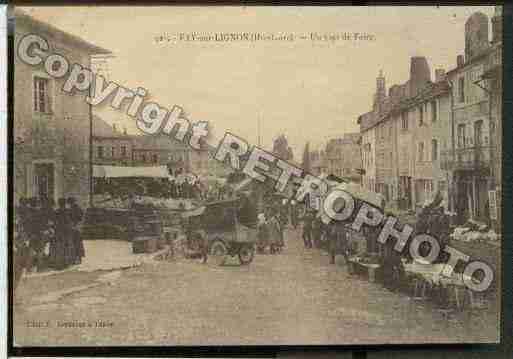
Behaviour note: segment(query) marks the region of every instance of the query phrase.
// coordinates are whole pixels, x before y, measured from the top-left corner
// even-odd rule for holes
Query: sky
[[[114,58],[109,60],[109,79],[129,88],[145,87],[149,94],[147,98],[169,108],[175,105],[182,106],[192,121],[208,121],[217,138],[227,130],[257,145],[259,122],[263,148],[270,148],[274,138],[283,132],[287,137],[296,159],[300,161],[305,142],[311,142],[311,148],[321,148],[331,138],[339,137],[348,132],[358,132],[357,117],[371,109],[376,77],[382,68],[388,87],[408,80],[410,56],[427,56],[433,77],[436,68],[454,69],[457,54],[464,54],[464,23],[473,12],[480,11],[491,17],[494,7],[220,7],[74,7],[40,7],[22,8],[29,14],[113,52]],[[369,33],[374,40],[313,42],[308,39],[291,42],[183,42],[157,43],[154,38],[162,34],[234,32],[252,32],[306,34]],[[123,112],[97,108],[97,114],[105,120],[131,132],[137,131],[135,122]]]

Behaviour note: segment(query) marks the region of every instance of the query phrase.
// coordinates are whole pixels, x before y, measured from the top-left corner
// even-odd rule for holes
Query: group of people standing
[[[302,238],[306,249],[321,248],[321,244],[323,241],[327,241],[327,249],[330,255],[330,263],[334,265],[336,254],[343,254],[347,262],[347,230],[344,222],[337,221],[333,221],[329,224],[325,224],[317,214],[317,211],[311,209],[305,211],[303,218],[302,216],[303,226]]]
[[[258,217],[257,234],[258,232],[258,243],[257,247],[260,253],[262,253],[268,245],[272,255],[280,252],[285,245],[284,236],[284,230],[286,225],[280,215],[280,211],[274,206],[270,206],[265,209],[264,213],[260,213]]]
[[[45,198],[20,198],[16,211],[15,246],[16,255],[29,271],[35,270],[39,271],[50,268],[60,270],[72,265],[80,264],[85,254],[84,247],[79,227],[83,217],[83,211],[74,198],[60,198],[56,209],[53,200]]]
[[[346,231],[343,224],[337,224],[333,223],[329,225],[324,224],[316,211],[294,201],[285,200],[281,203],[273,202],[259,215],[258,236],[261,253],[265,243],[269,243],[271,253],[278,253],[284,246],[284,229],[290,224],[295,230],[302,221],[302,237],[305,249],[321,248],[323,241],[327,241],[328,247],[331,257],[331,262],[334,263],[336,253],[342,253],[347,258],[346,244],[347,240]]]

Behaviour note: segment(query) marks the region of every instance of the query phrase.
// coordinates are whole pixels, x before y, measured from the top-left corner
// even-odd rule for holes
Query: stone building
[[[359,116],[357,123],[359,124],[361,137],[360,143],[361,147],[362,169],[363,169],[362,178],[362,185],[367,189],[371,191],[376,191],[376,135],[375,126],[377,115],[373,110]]]
[[[323,150],[313,150],[315,151],[311,151],[309,155],[310,159],[310,168],[311,172],[313,175],[318,176],[322,174],[327,172],[326,160],[325,153]]]
[[[502,130],[502,108],[501,59],[502,49],[501,12],[498,6],[492,21],[492,41],[490,45],[488,34],[489,21],[485,14],[479,13],[472,14],[465,24],[465,55],[456,56],[457,66],[446,73],[441,69],[435,70],[435,79],[431,82],[429,64],[424,57],[412,57],[410,68],[410,77],[405,83],[391,86],[388,96],[383,95],[386,89],[383,74],[378,75],[372,110],[357,118],[360,126],[362,159],[364,172],[363,183],[366,188],[380,192],[389,200],[395,201],[404,209],[414,209],[431,199],[438,190],[442,194],[445,206],[457,214],[457,223],[472,219],[500,223],[500,204],[502,144],[500,138]]]
[[[138,135],[132,136],[133,145],[132,150],[132,166],[160,166],[165,165],[170,167],[174,172],[175,170],[189,172],[190,170],[190,154],[191,150],[188,146],[173,139],[168,136],[163,134],[158,136],[154,135]]]
[[[500,120],[492,109],[490,91],[482,81],[485,70],[492,63],[498,59],[497,54],[499,46],[497,40],[494,45],[490,45],[488,31],[489,24],[488,17],[478,12],[470,16],[465,25],[465,56],[458,54],[456,67],[447,73],[447,79],[451,85],[453,145],[444,154],[443,164],[445,169],[451,172],[454,192],[454,208],[458,216],[458,222],[461,223],[470,218],[485,221],[489,218],[489,191],[494,190],[500,180],[496,180],[494,168],[497,167],[494,160],[498,152],[494,141],[497,137],[496,120]],[[495,32],[500,30],[494,27]]]
[[[434,83],[429,83],[422,88],[416,96],[403,100],[400,104],[395,118],[398,137],[399,155],[409,155],[408,161],[398,161],[400,168],[403,163],[408,163],[408,171],[399,171],[398,175],[407,173],[407,181],[399,175],[398,182],[398,187],[399,198],[407,209],[415,209],[421,206],[427,201],[432,200],[436,192],[440,192],[444,200],[444,204],[447,209],[449,204],[448,191],[449,173],[442,169],[440,153],[448,149],[451,143],[451,124],[450,117],[451,113],[449,87],[443,76],[443,71],[438,71],[439,76]]]
[[[360,145],[360,133],[348,133],[340,138],[332,139],[327,143],[325,153],[326,172],[341,178],[343,177],[360,183],[361,177],[357,171],[362,168],[362,161]]]
[[[390,101],[386,101],[382,106],[384,112],[380,113],[378,120],[375,126],[375,146],[376,158],[375,162],[376,180],[375,191],[381,193],[387,202],[395,198],[395,187],[396,183],[394,173],[395,173],[394,169],[395,163],[394,159],[395,143],[395,129],[388,116],[390,104]]]
[[[194,150],[186,144],[180,142],[164,134],[156,136],[127,134],[125,129],[122,133],[114,125],[111,126],[94,115],[93,132],[93,163],[97,165],[132,166],[167,166],[173,174],[181,172],[193,173],[200,176],[212,175],[219,176],[226,176],[229,172],[223,164],[215,160],[212,155],[214,149],[210,149],[205,146],[200,150]]]
[[[502,176],[502,136],[503,132],[502,125],[502,100],[503,102],[502,92],[502,6],[496,6],[494,16],[492,19],[492,42],[490,52],[484,65],[484,71],[480,82],[487,90],[490,105],[489,114],[490,127],[491,131],[490,140],[490,146],[492,147],[491,166],[492,173],[490,187],[490,196],[493,202],[495,199],[495,206],[491,205],[490,216],[491,220],[495,223],[496,228],[500,228],[501,223],[501,202],[502,188],[501,184]]]
[[[72,96],[60,90],[64,83],[66,76],[58,79],[48,75],[42,63],[34,66],[24,63],[14,52],[14,96],[16,100],[14,104],[14,188],[15,202],[21,197],[44,197],[56,200],[62,197],[76,197],[82,206],[88,206],[90,190],[90,168],[89,163],[91,108],[85,100],[87,93],[76,92]],[[26,34],[36,34],[46,39],[49,45],[49,53],[59,53],[71,63],[78,63],[86,67],[90,67],[90,56],[97,54],[109,54],[109,51],[31,17],[17,9],[14,14],[15,27],[14,48],[17,49],[20,41]]]
[[[426,58],[417,56],[410,59],[410,77],[405,83],[391,86],[387,97],[382,95],[386,90],[385,78],[381,72],[377,78],[375,99],[382,102],[378,104],[374,103],[372,111],[360,116],[358,122],[361,128],[361,147],[364,173],[362,182],[368,189],[381,193],[390,204],[397,205],[405,209],[414,209],[433,196],[439,188],[444,193],[447,201],[447,176],[440,168],[440,148],[448,144],[450,104],[444,70],[437,70],[435,82],[431,82],[430,68]]]
[[[93,115],[93,139],[92,137],[93,148],[92,155],[93,153],[92,161],[94,165],[107,165],[128,166],[132,165],[133,137],[127,134],[125,129],[122,133],[118,131],[115,125],[111,126],[100,118]]]

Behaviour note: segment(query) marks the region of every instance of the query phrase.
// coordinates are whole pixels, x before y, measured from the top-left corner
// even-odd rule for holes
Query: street
[[[14,310],[14,345],[30,346],[87,345],[238,345],[357,344],[482,341],[491,342],[497,340],[497,317],[491,313],[475,325],[464,325],[460,314],[449,320],[442,320],[441,314],[429,303],[410,312],[406,295],[388,291],[380,285],[348,274],[343,259],[338,257],[336,265],[329,265],[329,256],[317,249],[304,250],[299,230],[287,230],[285,251],[278,255],[256,255],[250,266],[239,266],[237,258],[230,259],[226,266],[221,267],[181,258],[169,261],[146,262],[137,267],[122,270],[86,272],[67,272],[44,277],[26,278],[21,282]],[[60,290],[62,295],[48,295]]]

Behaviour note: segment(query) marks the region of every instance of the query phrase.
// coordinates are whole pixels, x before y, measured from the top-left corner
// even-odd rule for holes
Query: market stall
[[[98,239],[103,238],[111,239],[115,238],[133,240],[136,232],[144,233],[136,228],[157,228],[149,232],[154,233],[153,237],[157,237],[157,232],[162,233],[162,237],[176,237],[176,229],[179,225],[179,216],[181,212],[195,205],[193,199],[177,198],[172,198],[170,188],[175,178],[170,176],[166,166],[144,167],[110,166],[93,166],[94,186],[93,206],[87,209],[83,229],[85,237]]]

